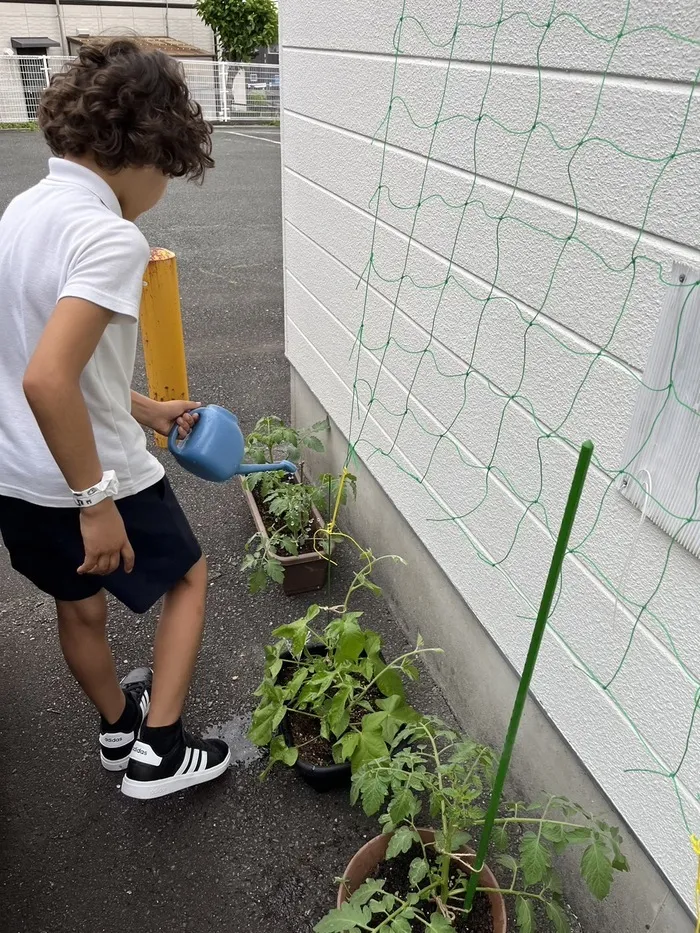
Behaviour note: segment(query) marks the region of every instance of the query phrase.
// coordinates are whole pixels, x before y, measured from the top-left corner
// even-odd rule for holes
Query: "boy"
[[[202,635],[207,579],[204,557],[158,461],[147,451],[143,426],[167,434],[176,422],[183,437],[194,424],[198,402],[155,402],[131,391],[143,277],[150,248],[133,222],[162,198],[170,176],[200,179],[211,165],[211,129],[191,98],[179,65],[163,53],[143,50],[130,40],[115,40],[101,48],[84,48],[66,72],[54,78],[41,100],[39,122],[52,153],[47,178],[12,201],[0,222],[0,391],[4,416],[0,436],[0,530],[14,568],[56,600],[60,643],[68,666],[101,715],[100,758],[107,771],[126,770],[122,793],[141,799],[156,798],[217,777],[225,772],[231,756],[224,741],[196,739],[183,729],[180,716]],[[154,669],[138,668],[119,682],[106,636],[106,589],[137,614],[145,612],[165,596],[154,645]]]

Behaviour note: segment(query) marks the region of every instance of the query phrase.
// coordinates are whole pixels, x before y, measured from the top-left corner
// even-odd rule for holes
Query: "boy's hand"
[[[185,438],[191,431],[199,416],[193,411],[201,406],[201,403],[188,401],[174,400],[175,401],[153,402],[153,414],[149,419],[148,427],[167,437],[176,422],[179,428],[178,435],[180,439]]]
[[[115,571],[122,561],[125,572],[130,573],[134,565],[134,553],[129,542],[121,515],[112,499],[106,499],[96,505],[89,508],[82,509],[80,513],[80,524],[85,552],[84,563],[77,569],[79,574],[107,575]]]

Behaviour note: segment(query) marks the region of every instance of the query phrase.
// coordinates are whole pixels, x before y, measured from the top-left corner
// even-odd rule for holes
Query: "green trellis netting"
[[[659,423],[681,408],[695,431],[699,400],[680,390],[677,375],[690,315],[700,312],[698,243],[674,234],[673,221],[659,220],[671,188],[700,189],[700,31],[641,21],[631,0],[615,2],[440,2],[440,27],[425,2],[403,0],[393,36],[393,71],[385,115],[373,138],[382,151],[380,175],[368,208],[374,218],[371,250],[360,283],[363,311],[353,350],[354,381],[349,454],[392,461],[408,482],[420,483],[434,507],[428,521],[449,524],[488,573],[499,575],[534,604],[522,579],[523,553],[540,541],[543,561],[551,552],[563,505],[561,486],[572,474],[575,454],[586,435],[597,444],[591,474],[548,625],[567,651],[571,664],[552,675],[594,685],[632,733],[639,754],[622,750],[616,764],[620,774],[669,789],[686,834],[700,834],[700,686],[698,605],[678,597],[679,580],[700,571],[682,539],[700,519],[700,449],[696,449],[693,504],[681,513],[654,491],[653,470],[639,470],[640,455],[656,444]],[[670,301],[678,308],[666,381],[645,385],[645,367],[659,316]],[[653,93],[669,94],[669,106],[652,120],[633,112],[628,126],[619,117],[649,91],[644,82],[646,48],[661,50]],[[637,400],[646,387],[661,401],[636,450],[622,452]],[[666,708],[656,676],[643,667],[649,645],[675,675]],[[601,610],[580,601],[576,581],[582,574],[601,598]],[[661,695],[661,713],[674,722],[666,743],[659,742],[652,719]],[[685,878],[694,873],[694,852],[686,845],[676,854]],[[523,61],[503,68],[503,48],[521,47]],[[579,634],[594,623],[597,652]],[[403,177],[395,165],[410,152],[412,170]],[[577,82],[566,70],[579,53],[582,64]],[[387,246],[390,227],[401,231],[400,248]],[[533,616],[512,620],[527,627]]]

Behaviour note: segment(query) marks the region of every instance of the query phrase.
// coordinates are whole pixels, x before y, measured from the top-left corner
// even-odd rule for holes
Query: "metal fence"
[[[205,118],[214,122],[271,122],[279,120],[280,104],[280,77],[279,66],[228,62],[181,60],[192,96],[201,105]],[[60,71],[70,59],[66,57],[20,56],[0,56],[0,124],[23,123],[36,120],[39,100],[52,75]]]

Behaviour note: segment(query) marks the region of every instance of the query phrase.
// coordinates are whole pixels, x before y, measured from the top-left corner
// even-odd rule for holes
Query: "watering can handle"
[[[178,446],[178,443],[183,444],[187,441],[200,422],[206,406],[201,406],[197,409],[193,409],[188,413],[193,414],[197,414],[198,416],[190,431],[185,438],[179,439],[179,427],[177,423],[174,424],[168,436],[168,448],[171,454],[176,456],[182,451],[182,446]]]

